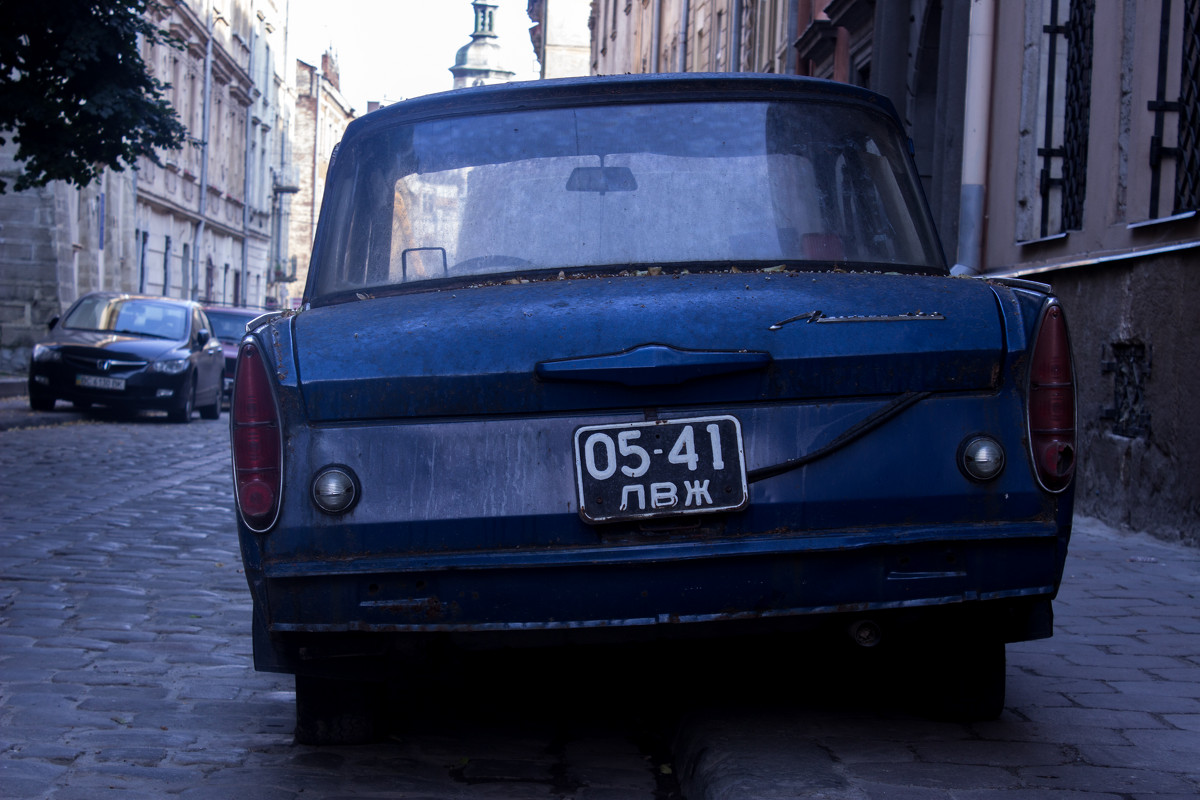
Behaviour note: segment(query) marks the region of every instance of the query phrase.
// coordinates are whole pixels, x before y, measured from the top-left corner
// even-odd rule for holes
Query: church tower
[[[516,76],[514,72],[503,68],[500,63],[501,49],[494,27],[496,3],[477,0],[473,4],[475,19],[475,29],[471,36],[472,41],[457,51],[454,67],[449,68],[454,77],[453,85],[455,89],[466,87],[509,82]]]

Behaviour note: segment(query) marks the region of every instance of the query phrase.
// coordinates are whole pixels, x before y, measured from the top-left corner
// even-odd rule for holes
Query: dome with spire
[[[498,42],[494,27],[496,3],[476,0],[472,4],[475,16],[475,28],[469,43],[457,51],[454,66],[450,68],[454,78],[454,88],[510,82],[516,73],[501,66],[502,47]]]

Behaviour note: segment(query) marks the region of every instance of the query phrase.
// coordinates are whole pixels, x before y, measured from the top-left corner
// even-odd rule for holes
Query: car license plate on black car
[[[125,390],[125,379],[91,375],[79,374],[76,379],[76,385],[91,388],[96,388],[120,391]]]
[[[733,510],[746,506],[748,496],[740,422],[733,416],[706,417],[588,426],[575,430],[574,444],[580,516],[587,522],[609,522]]]

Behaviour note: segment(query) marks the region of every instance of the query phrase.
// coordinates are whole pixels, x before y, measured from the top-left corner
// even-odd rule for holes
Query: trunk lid
[[[1003,352],[1003,333],[995,297],[984,282],[943,277],[888,274],[754,272],[740,273],[591,277],[397,295],[311,309],[292,318],[299,380],[310,419],[316,422],[410,417],[533,414],[672,405],[718,405],[890,395],[911,391],[965,391],[996,386]]]

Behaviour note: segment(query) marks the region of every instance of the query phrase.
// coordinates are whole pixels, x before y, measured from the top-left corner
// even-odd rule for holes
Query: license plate
[[[125,389],[125,379],[102,376],[98,376],[81,374],[76,377],[76,385],[84,387],[121,391]]]
[[[586,522],[609,522],[735,510],[746,506],[748,496],[740,422],[731,415],[589,426],[575,430],[574,443],[579,510]]]

